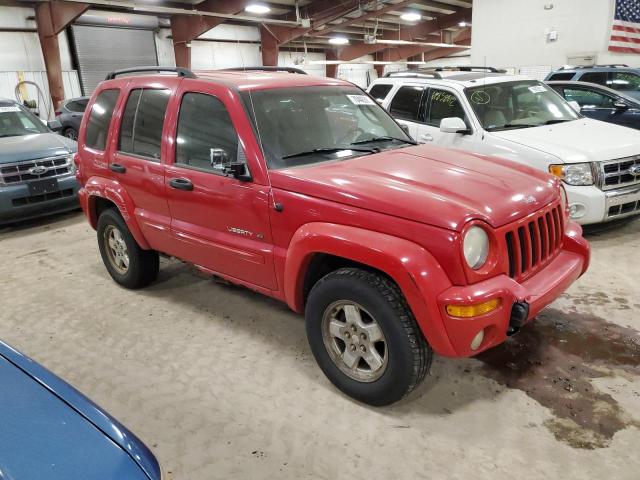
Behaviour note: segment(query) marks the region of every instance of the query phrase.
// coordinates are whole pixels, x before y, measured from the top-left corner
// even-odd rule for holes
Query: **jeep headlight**
[[[469,267],[476,270],[482,267],[485,263],[487,259],[489,251],[489,237],[483,228],[476,226],[474,226],[467,230],[463,240],[463,251],[465,259]]]
[[[564,181],[566,184],[575,186],[594,185],[591,163],[576,163],[574,164],[556,165],[552,165],[548,168],[550,173]]]

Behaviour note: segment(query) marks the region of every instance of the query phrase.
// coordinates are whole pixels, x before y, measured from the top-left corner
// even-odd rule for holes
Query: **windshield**
[[[575,120],[580,117],[569,104],[550,88],[538,81],[532,80],[499,83],[465,89],[465,93],[480,122],[487,131],[493,131],[532,127]]]
[[[31,134],[46,133],[50,131],[35,115],[18,105],[5,103],[0,103],[0,137],[21,136]]]
[[[342,159],[374,153],[382,150],[415,144],[392,118],[370,97],[355,87],[335,86],[317,86],[263,90],[241,93],[248,112],[255,112],[254,124],[260,138],[269,169],[277,169],[335,159]]]

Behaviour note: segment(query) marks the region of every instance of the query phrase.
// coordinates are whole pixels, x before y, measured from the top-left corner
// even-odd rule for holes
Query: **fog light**
[[[483,341],[484,337],[484,328],[483,330],[479,331],[476,335],[471,342],[470,346],[471,350],[477,350],[481,345]]]
[[[501,300],[497,298],[479,304],[471,305],[447,305],[446,310],[448,314],[455,317],[466,318],[479,316],[490,312],[498,308],[501,304]]]
[[[575,204],[575,203],[569,205],[569,215],[571,219],[578,219],[582,217],[586,214],[586,206],[582,204]]]

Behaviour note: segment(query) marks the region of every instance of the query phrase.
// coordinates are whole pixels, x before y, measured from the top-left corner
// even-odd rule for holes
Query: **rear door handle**
[[[433,136],[430,134],[422,134],[420,138],[421,140],[426,141],[433,141]]]
[[[190,180],[183,178],[175,178],[171,180],[170,180],[169,184],[172,188],[180,190],[188,191],[192,191],[194,187],[192,182]]]
[[[127,168],[122,165],[114,163],[115,164],[110,164],[109,168],[113,171],[119,173],[125,173]]]

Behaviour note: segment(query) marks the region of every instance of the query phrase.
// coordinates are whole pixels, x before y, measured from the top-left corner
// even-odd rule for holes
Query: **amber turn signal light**
[[[482,303],[471,305],[447,305],[446,310],[449,315],[462,318],[467,318],[479,316],[490,312],[498,308],[501,304],[501,299],[495,298]]]

